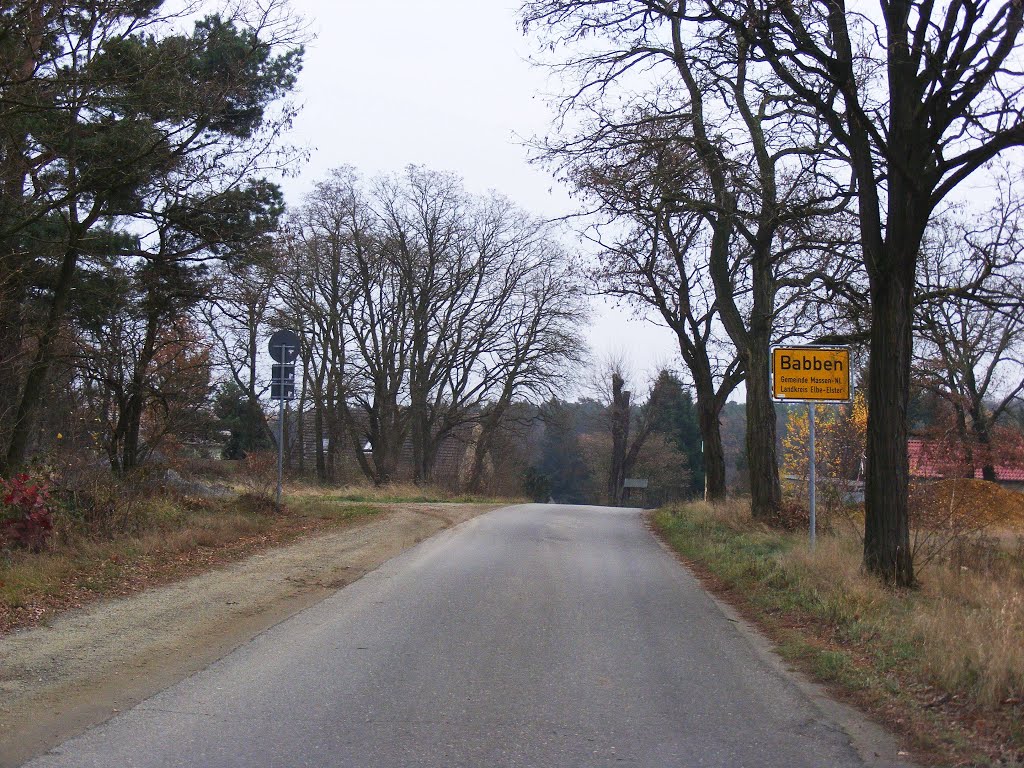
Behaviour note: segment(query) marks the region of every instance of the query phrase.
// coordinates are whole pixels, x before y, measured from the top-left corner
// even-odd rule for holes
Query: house
[[[934,480],[963,477],[972,477],[976,479],[983,479],[982,466],[973,467],[973,475],[948,460],[948,454],[938,443],[921,438],[911,438],[908,442],[908,452],[911,478],[922,480]],[[1024,461],[1003,458],[994,466],[997,483],[1012,490],[1024,492]]]

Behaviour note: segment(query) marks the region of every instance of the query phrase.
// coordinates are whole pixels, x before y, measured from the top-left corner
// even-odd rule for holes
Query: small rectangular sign
[[[292,400],[295,396],[295,388],[293,382],[283,383],[272,382],[270,390],[270,400]]]
[[[779,346],[771,349],[772,394],[774,400],[788,402],[850,402],[851,396],[850,347],[818,346]]]
[[[624,488],[643,489],[648,488],[649,482],[647,479],[631,478],[624,478]]]
[[[272,367],[272,372],[270,398],[273,400],[279,400],[283,399],[288,400],[293,399],[295,394],[295,366],[291,364],[274,364]]]

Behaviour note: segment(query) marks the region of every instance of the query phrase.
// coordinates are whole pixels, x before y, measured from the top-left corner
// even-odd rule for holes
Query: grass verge
[[[0,550],[0,633],[45,622],[53,614],[105,597],[123,596],[186,577],[318,531],[332,529],[387,510],[387,504],[345,503],[322,493],[318,496],[311,493],[286,497],[285,512],[280,514],[266,499],[244,495],[231,499],[213,501],[164,494],[138,499],[131,504],[130,524],[122,525],[121,534],[86,526],[72,520],[58,520],[58,534],[43,553]]]
[[[860,571],[860,540],[849,534],[820,537],[815,552],[808,551],[805,534],[788,534],[751,522],[747,505],[735,502],[715,507],[699,503],[654,512],[652,526],[710,587],[765,631],[788,660],[901,734],[920,762],[936,765],[979,766],[1024,764],[1024,562],[1014,556],[980,559],[976,567],[950,562],[932,563],[920,571],[921,588],[913,591],[892,591]]]
[[[504,501],[510,504],[523,502],[525,499],[499,499],[489,496],[459,493],[440,488],[425,486],[418,486],[412,483],[395,483],[382,486],[347,486],[326,491],[323,487],[313,485],[305,486],[294,485],[288,498],[295,500],[310,495],[319,498],[325,498],[335,502],[392,503],[488,503],[496,501]]]

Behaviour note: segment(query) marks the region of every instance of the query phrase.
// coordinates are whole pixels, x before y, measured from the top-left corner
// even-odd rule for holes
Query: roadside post
[[[298,335],[294,331],[284,329],[273,332],[268,344],[268,350],[275,363],[272,368],[270,397],[279,401],[278,448],[276,506],[280,511],[281,505],[283,478],[283,462],[285,431],[284,425],[287,401],[294,398],[295,382],[294,362],[298,355],[300,342]]]
[[[808,403],[809,439],[808,449],[809,453],[809,540],[810,548],[814,550],[816,543],[816,461],[815,438],[815,403]]]
[[[816,488],[815,407],[817,403],[849,404],[852,397],[850,365],[850,348],[846,346],[805,345],[801,346],[778,346],[771,349],[772,400],[779,402],[806,403],[808,408],[809,437],[808,442],[809,473],[808,482],[809,512],[809,545],[812,550],[816,543]]]

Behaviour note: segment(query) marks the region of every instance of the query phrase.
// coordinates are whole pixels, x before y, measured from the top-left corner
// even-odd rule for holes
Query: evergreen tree
[[[655,430],[669,438],[678,450],[686,456],[691,474],[690,483],[690,491],[695,496],[702,495],[704,487],[703,453],[697,411],[689,388],[685,387],[676,373],[663,369],[659,374],[657,386],[659,393],[659,411],[656,417]]]
[[[290,107],[276,108],[294,87],[303,52],[276,21],[277,3],[270,4],[255,27],[244,20],[245,2],[237,5],[238,19],[212,15],[197,21],[188,32],[178,28],[173,11],[163,11],[161,1],[115,2],[21,4],[3,11],[0,76],[0,340],[13,358],[3,361],[9,374],[0,385],[0,469],[19,466],[26,461],[34,433],[33,426],[83,270],[88,270],[98,230],[111,229],[133,233],[136,245],[120,255],[148,264],[134,271],[148,278],[145,295],[149,308],[169,303],[163,289],[172,284],[175,302],[188,292],[189,264],[236,249],[279,210],[276,187],[258,178],[261,171],[286,160],[276,148],[278,136],[294,114]],[[136,422],[142,400],[136,392],[130,422]],[[127,459],[134,461],[138,452],[130,446]]]
[[[221,455],[226,459],[240,459],[245,457],[249,452],[267,450],[272,447],[265,424],[265,419],[257,404],[252,402],[241,389],[231,380],[221,385],[215,397],[215,414],[220,421],[221,428],[230,432]]]
[[[573,406],[554,399],[545,405],[542,414],[544,424],[544,436],[542,441],[540,463],[536,470],[550,482],[550,494],[556,501],[564,503],[586,503],[593,500],[594,496],[592,479],[580,449]]]

